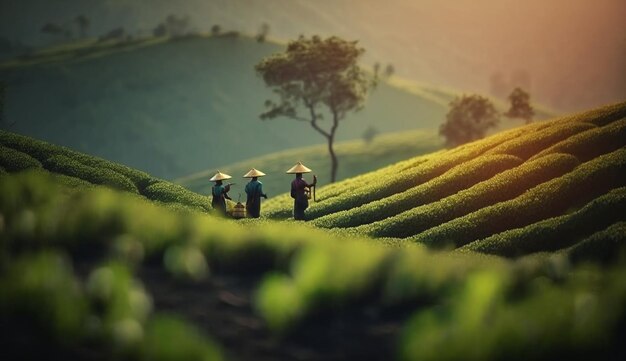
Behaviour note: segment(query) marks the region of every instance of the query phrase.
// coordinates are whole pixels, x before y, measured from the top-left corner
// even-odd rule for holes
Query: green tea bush
[[[167,245],[178,238],[187,239],[201,228],[208,232],[215,227],[213,221],[209,221],[210,226],[202,227],[196,223],[206,224],[207,215],[196,211],[182,214],[156,205],[145,198],[129,193],[119,194],[104,187],[80,188],[68,195],[67,187],[58,182],[58,176],[33,171],[8,176],[0,179],[0,210],[5,222],[3,231],[0,235],[0,241],[4,241],[11,248],[40,248],[52,245],[57,245],[73,252],[85,248],[96,248],[112,244],[119,237],[129,237],[141,243],[144,248],[142,252],[148,257],[165,252]]]
[[[4,146],[0,146],[0,166],[7,171],[14,172],[32,168],[41,168],[42,166],[40,162],[27,154],[21,152]]]
[[[117,189],[133,193],[138,193],[136,186],[126,177],[107,168],[96,168],[86,165],[66,156],[60,155],[49,157],[44,163],[45,168],[51,171],[82,179],[94,184],[105,185]]]
[[[19,258],[12,262],[3,264],[3,272],[0,276],[0,318],[15,317],[23,319],[29,318],[35,323],[36,327],[44,332],[50,337],[54,338],[56,342],[75,343],[80,338],[82,329],[88,310],[88,303],[82,298],[78,281],[74,277],[70,264],[67,258],[53,252],[43,252]]]
[[[418,311],[409,322],[401,337],[400,360],[525,360],[582,359],[612,359],[621,349],[621,333],[613,331],[626,321],[623,307],[617,306],[626,302],[626,280],[620,268],[605,273],[592,269],[578,269],[561,285],[540,279],[533,280],[533,286],[522,299],[516,298],[508,279],[501,274],[489,271],[471,275],[464,284],[450,299],[450,303],[439,308]]]
[[[19,354],[26,359],[45,353],[56,360],[57,353],[75,355],[67,350],[87,349],[105,358],[151,360],[222,360],[221,351],[214,342],[183,321],[168,315],[157,315],[150,317],[152,306],[151,299],[138,280],[133,277],[128,268],[118,263],[113,262],[95,268],[84,282],[74,274],[69,258],[56,251],[42,251],[5,260],[3,264],[3,272],[0,276],[0,321],[7,330],[19,330],[17,336],[6,334],[4,339],[7,343],[3,349],[5,355]],[[28,347],[45,347],[45,350],[24,349],[24,341],[29,342]]]
[[[505,155],[497,155],[493,156],[482,156],[453,168],[440,176],[408,190],[377,201],[372,202],[353,209],[338,212],[314,220],[314,225],[328,228],[337,227],[349,227],[369,223],[387,218],[416,207],[442,199],[474,185],[508,169],[516,167],[522,163],[521,158]]]
[[[0,142],[3,146],[11,148],[27,154],[41,162],[45,161],[49,156],[60,154],[66,154],[69,150],[69,149],[51,144],[43,141],[20,135],[2,130],[0,130]]]
[[[604,126],[620,119],[626,117],[626,102],[621,102],[590,110],[583,111],[578,113],[570,114],[558,117],[549,122],[556,124],[561,124],[573,122],[585,122],[593,124],[597,126]]]
[[[578,165],[577,159],[571,155],[559,154],[554,154],[531,162],[527,162],[517,167],[503,172],[489,179],[441,200],[415,208],[384,220],[355,228],[359,232],[363,232],[372,236],[386,236],[403,238],[414,235],[446,222],[494,204],[511,199],[520,195],[530,188],[571,171]]]
[[[172,315],[159,315],[150,320],[146,328],[145,338],[141,347],[140,359],[147,361],[184,361],[188,360],[211,361],[219,361],[223,359],[222,353],[219,347],[211,340],[206,337],[198,330],[177,317]]]
[[[482,240],[474,241],[460,249],[509,257],[515,257],[534,252],[547,251],[554,251],[569,246],[592,233],[603,229],[620,220],[626,220],[626,188],[621,187],[593,200],[582,208],[572,213],[544,220],[522,228],[514,229],[499,233]]]
[[[72,158],[86,165],[96,168],[105,168],[111,170],[124,176],[131,180],[137,189],[141,190],[153,183],[157,182],[157,180],[146,173],[129,167],[124,165],[105,160],[97,157],[86,155],[81,153],[75,152]]]
[[[41,174],[42,177],[54,179],[54,183],[60,185],[62,190],[67,191],[79,189],[90,188],[98,186],[85,180],[76,177],[70,176],[60,173],[54,173],[42,168],[40,168],[27,170],[30,174]]]
[[[626,287],[623,278],[618,283],[602,275],[569,281],[571,272],[567,269],[554,275],[555,261],[551,258],[534,260],[522,266],[502,258],[478,254],[435,253],[417,245],[400,248],[384,247],[349,236],[341,237],[295,222],[276,222],[252,220],[243,225],[238,222],[208,217],[197,212],[187,215],[174,213],[136,196],[96,187],[68,196],[45,180],[42,173],[14,174],[0,179],[0,211],[7,219],[0,237],[13,237],[24,222],[15,213],[31,212],[30,223],[34,229],[31,242],[73,251],[72,244],[83,244],[91,248],[103,246],[127,256],[141,252],[156,265],[158,260],[175,265],[169,272],[188,271],[200,260],[198,249],[212,271],[217,264],[223,270],[239,270],[255,263],[263,264],[266,268],[256,268],[254,274],[274,270],[261,283],[253,303],[274,331],[283,332],[298,326],[297,322],[325,312],[339,312],[364,305],[375,310],[393,310],[397,305],[435,314],[442,312],[452,316],[464,335],[483,333],[489,336],[475,342],[483,342],[488,354],[536,342],[536,338],[511,338],[513,345],[503,341],[509,339],[507,321],[520,326],[525,317],[542,332],[549,350],[560,350],[555,334],[578,335],[576,341],[593,345],[606,345],[601,342],[615,336],[610,320],[619,320],[624,310],[619,285]],[[106,262],[87,277],[84,299],[93,315],[103,322],[89,332],[131,352],[138,347],[141,359],[153,359],[167,355],[168,359],[188,359],[211,353],[213,348],[206,349],[200,346],[212,343],[199,338],[195,330],[167,322],[157,327],[154,323],[158,317],[149,317],[145,325],[148,295],[132,296],[138,290],[128,269],[115,262]],[[598,300],[609,294],[616,296],[614,306],[601,302],[591,321],[586,317],[579,318],[575,325],[548,317],[545,323],[537,323],[541,316],[519,306],[532,302],[533,308],[556,314],[555,309],[566,308],[579,295],[595,294],[599,289]],[[460,334],[447,328],[453,322],[444,317],[417,329],[410,324],[402,340],[410,340],[426,347],[429,341],[438,340],[439,330],[450,336],[450,347],[474,357],[469,344],[460,342]],[[553,290],[565,293],[563,298],[543,298],[546,283]],[[578,287],[561,289],[556,279]],[[401,350],[412,356],[415,348]],[[142,340],[135,337],[141,332],[144,336]],[[622,266],[616,274],[624,274]],[[570,313],[562,317],[572,319]]]
[[[319,202],[329,202],[335,197],[347,191],[353,191],[386,174],[398,172],[418,165],[428,161],[429,156],[421,156],[407,160],[399,162],[369,173],[364,174],[327,185],[317,190],[316,195]],[[264,217],[273,218],[287,218],[292,215],[293,201],[288,192],[271,198],[264,203],[262,212]]]
[[[509,130],[478,141],[462,145],[451,150],[414,158],[380,170],[320,188],[317,193],[320,197],[319,202],[312,202],[307,212],[309,218],[317,218],[327,214],[349,209],[389,196],[425,182],[440,175],[457,165],[470,160],[507,141],[515,138],[530,130],[538,127],[543,124],[537,123],[521,128]],[[264,206],[266,215],[271,218],[283,218],[288,217],[292,214],[293,202],[288,193],[270,200]],[[327,188],[329,193],[332,197],[326,196]],[[328,198],[332,198],[332,203]]]
[[[307,217],[314,219],[329,214],[353,208],[399,193],[435,178],[441,175],[454,167],[472,159],[474,157],[464,153],[454,156],[442,156],[441,160],[427,162],[420,166],[405,171],[398,174],[390,174],[386,177],[382,177],[353,192],[348,191],[339,196],[335,197],[332,202],[319,202],[313,203],[307,211]]]
[[[71,188],[81,189],[86,188],[92,187],[95,185],[81,178],[74,177],[59,173],[49,173],[55,180],[55,181],[61,185]]]
[[[434,302],[451,293],[463,283],[470,274],[487,269],[503,274],[508,274],[512,271],[510,265],[502,258],[471,254],[467,255],[451,253],[431,253],[424,246],[408,247],[395,252],[388,263],[388,267],[381,287],[382,303],[391,305],[417,301],[426,302]]]
[[[582,132],[564,140],[536,154],[530,159],[534,159],[548,154],[557,153],[566,153],[574,155],[581,161],[586,161],[618,149],[626,144],[626,118],[613,122],[608,125]]]
[[[574,115],[569,117],[579,121],[583,121],[588,122],[594,124],[598,126],[604,126],[620,119],[626,117],[626,102],[617,103],[596,109],[585,111]]]
[[[93,331],[102,337],[109,339],[122,349],[138,345],[143,337],[143,326],[152,310],[152,299],[145,291],[141,282],[135,279],[127,267],[120,263],[110,262],[95,269],[90,273],[85,286],[86,295],[93,307],[93,315],[99,319],[99,327]]]
[[[86,155],[61,146],[54,145],[47,142],[16,134],[0,130],[0,144],[12,148],[29,155],[43,163],[51,157],[61,155],[72,159],[85,165],[95,168],[105,168],[120,174],[131,180],[137,188],[141,190],[151,183],[151,178],[148,174],[126,166],[112,162],[93,156]]]
[[[452,245],[458,247],[483,238],[511,229],[523,227],[541,220],[560,215],[569,208],[581,205],[602,194],[606,193],[611,189],[626,185],[626,147],[614,152],[601,156],[582,164],[572,171],[560,177],[534,187],[515,199],[491,205],[469,214],[432,228],[413,237],[412,240],[432,246],[447,246]],[[540,161],[543,157],[535,161]]]
[[[291,265],[291,277],[286,277],[274,274],[267,276],[261,284],[256,298],[259,310],[268,320],[269,325],[276,331],[281,332],[300,317],[319,308],[344,306],[354,298],[366,294],[379,283],[385,260],[389,254],[384,248],[372,246],[365,243],[349,242],[349,247],[326,244],[320,247],[312,245],[301,250],[294,258]]]
[[[542,130],[533,132],[529,132],[516,138],[503,143],[487,152],[487,154],[510,154],[521,158],[525,160],[551,146],[572,136],[595,128],[593,124],[578,122],[572,122],[559,125],[554,125]]]
[[[571,247],[567,251],[570,260],[575,263],[592,261],[606,263],[621,259],[626,259],[626,222],[622,221],[614,224],[601,231],[597,232]]]
[[[149,199],[165,203],[179,203],[207,211],[211,209],[211,202],[209,198],[192,192],[181,186],[167,182],[157,182],[150,185],[144,189],[143,195]]]
[[[396,163],[368,173],[330,184],[321,189],[320,190],[320,200],[327,200],[339,195],[348,190],[353,190],[362,187],[369,182],[385,175],[409,169],[424,163],[430,159],[430,155],[428,156],[420,156]]]

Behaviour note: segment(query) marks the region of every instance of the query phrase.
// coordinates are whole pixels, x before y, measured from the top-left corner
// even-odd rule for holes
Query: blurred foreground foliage
[[[0,318],[5,326],[27,321],[50,342],[63,349],[73,350],[88,346],[110,352],[110,358],[157,360],[221,359],[219,347],[201,332],[173,315],[154,313],[152,299],[134,272],[146,262],[162,266],[175,277],[193,281],[219,273],[263,275],[256,292],[255,307],[273,331],[283,336],[323,312],[342,312],[365,304],[382,311],[402,307],[413,313],[398,338],[397,358],[409,360],[463,359],[467,360],[583,358],[608,359],[618,354],[626,328],[626,271],[623,223],[593,234],[564,251],[527,256],[514,261],[470,252],[434,252],[418,245],[386,247],[370,239],[359,239],[292,222],[257,220],[234,221],[209,217],[204,213],[185,209],[174,211],[137,196],[96,186],[77,188],[71,193],[57,179],[39,171],[0,176],[0,285],[4,292],[0,296]],[[82,277],[73,269],[82,269],[88,264],[88,272]]]

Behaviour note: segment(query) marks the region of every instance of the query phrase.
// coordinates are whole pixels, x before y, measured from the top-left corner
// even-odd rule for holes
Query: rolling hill
[[[233,33],[226,33],[221,36],[191,36],[180,38],[155,38],[99,42],[88,40],[57,46],[0,64],[0,79],[7,85],[3,128],[124,164],[163,178],[173,179],[206,169],[236,162],[285,149],[323,143],[324,139],[307,126],[285,119],[263,122],[257,117],[263,110],[264,101],[273,95],[253,72],[253,66],[265,56],[283,49],[283,45],[267,42],[259,43],[251,38]],[[359,139],[367,127],[374,126],[381,133],[418,129],[436,129],[444,117],[448,102],[455,94],[418,86],[410,90],[405,87],[391,86],[383,82],[371,94],[364,109],[347,117],[338,131],[338,140]]]
[[[133,194],[157,202],[165,204],[176,209],[192,209],[197,211],[206,212],[211,211],[210,198],[192,192],[180,186],[123,165],[85,154],[63,147],[25,136],[0,130],[0,174],[13,173],[29,170],[39,173],[53,176],[57,182],[69,188],[77,189],[90,188],[96,186],[104,186]]]
[[[307,212],[315,226],[329,228],[347,228],[347,232],[363,236],[400,238],[434,247],[449,247],[514,256],[550,249],[554,250],[568,246],[590,235],[625,219],[623,189],[626,184],[626,102],[591,111],[517,128],[444,152],[408,160],[318,189],[319,202],[313,202]],[[264,207],[269,218],[290,217],[293,200],[287,194],[267,200]],[[549,245],[541,239],[564,239]]]
[[[507,131],[464,146],[411,159],[320,188],[320,202],[311,206],[312,223],[266,219],[230,220],[168,207],[146,196],[152,177],[131,168],[12,133],[1,132],[0,207],[0,288],[0,325],[7,330],[3,352],[9,356],[88,359],[91,354],[106,359],[156,360],[165,355],[171,360],[236,358],[244,360],[309,359],[487,360],[620,359],[626,322],[626,211],[626,136],[626,102]],[[289,209],[287,200],[276,197],[263,208],[276,218]],[[388,227],[405,236],[405,241],[368,237]],[[85,180],[123,190],[119,191],[89,185]],[[428,248],[455,248],[459,251],[435,251]],[[368,211],[375,204],[381,213]]]
[[[378,136],[370,143],[361,140],[340,142],[336,146],[336,151],[340,164],[337,176],[338,180],[351,177],[374,170],[388,164],[419,155],[430,153],[439,150],[443,145],[441,140],[434,132],[420,131],[408,131],[400,133],[391,133]],[[286,150],[228,165],[217,167],[222,171],[233,176],[235,182],[240,184],[233,187],[232,196],[240,192],[245,200],[243,189],[246,180],[239,178],[253,167],[264,172],[268,175],[262,178],[264,192],[272,196],[281,194],[288,190],[293,176],[285,174],[285,170],[292,166],[297,161],[301,161],[314,171],[320,184],[327,184],[330,179],[330,161],[325,144]],[[216,172],[215,168],[173,180],[174,182],[199,194],[209,194],[212,183],[207,180]]]

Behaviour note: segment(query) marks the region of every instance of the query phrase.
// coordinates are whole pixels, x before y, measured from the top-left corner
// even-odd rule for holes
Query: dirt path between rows
[[[395,343],[402,324],[409,311],[399,310],[382,314],[373,306],[360,305],[329,314],[319,314],[306,320],[286,337],[281,338],[270,333],[264,321],[253,310],[252,299],[255,288],[261,278],[257,276],[238,276],[214,275],[207,280],[197,283],[191,283],[173,279],[162,267],[144,266],[138,274],[154,300],[156,311],[176,313],[197,326],[213,338],[223,347],[227,359],[236,361],[255,360],[300,360],[304,361],[325,360],[388,360],[394,358]]]

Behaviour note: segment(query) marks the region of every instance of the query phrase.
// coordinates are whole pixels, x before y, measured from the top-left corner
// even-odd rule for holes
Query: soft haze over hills
[[[0,65],[0,76],[7,84],[5,116],[10,125],[2,124],[2,128],[28,135],[131,166],[164,178],[172,178],[290,148],[323,143],[324,139],[307,124],[286,119],[261,121],[258,116],[264,109],[264,101],[273,95],[254,73],[253,65],[271,53],[281,51],[282,46],[271,43],[258,43],[250,38],[226,36],[177,39],[160,38],[108,44],[69,45],[38,55]],[[420,128],[433,132],[444,119],[447,105],[453,94],[425,88],[412,89],[424,93],[419,95],[382,82],[370,95],[364,110],[347,115],[337,133],[337,140],[359,139],[368,127],[373,126],[381,133]]]
[[[501,97],[503,90],[517,84],[526,86],[538,101],[562,110],[576,110],[620,100],[626,97],[626,43],[623,30],[623,20],[626,16],[626,2],[619,0],[496,1],[484,0],[462,0],[453,2],[393,0],[383,2],[374,0],[321,0],[317,1],[297,0],[132,0],[55,0],[5,0],[0,3],[0,36],[30,44],[38,44],[51,40],[38,32],[41,27],[47,21],[65,22],[82,12],[92,19],[91,35],[99,35],[115,27],[123,26],[131,33],[148,33],[169,14],[191,15],[193,27],[206,31],[215,23],[225,28],[255,33],[263,22],[270,24],[272,36],[285,39],[293,38],[300,34],[338,35],[359,40],[368,49],[367,62],[394,63],[399,74],[413,79],[475,92],[494,92]]]

